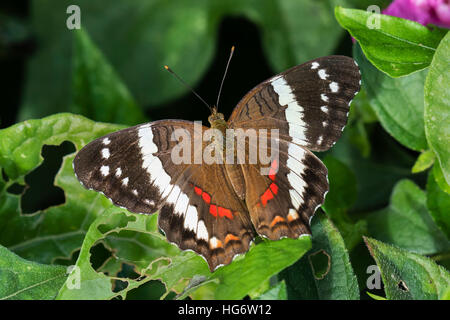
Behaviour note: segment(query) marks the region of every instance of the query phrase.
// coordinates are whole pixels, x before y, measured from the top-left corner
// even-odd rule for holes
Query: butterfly
[[[257,132],[277,132],[269,137],[277,143],[277,156],[264,163],[247,161],[252,153],[244,155],[240,162],[230,163],[196,161],[194,153],[209,146],[202,135],[208,128],[190,121],[178,120],[161,120],[139,125],[108,134],[89,143],[76,154],[73,165],[76,176],[85,187],[101,192],[116,205],[135,213],[151,214],[159,211],[158,224],[169,241],[184,250],[191,250],[204,257],[211,271],[228,264],[238,255],[246,253],[257,235],[273,240],[284,238],[296,238],[311,234],[310,222],[317,208],[322,204],[329,189],[327,168],[313,152],[327,151],[340,137],[347,121],[350,104],[360,88],[361,78],[358,66],[352,58],[341,56],[327,56],[310,61],[287,70],[259,84],[246,94],[237,105],[228,120],[214,107],[208,120],[213,128],[224,133],[228,130],[253,130]],[[181,154],[194,161],[174,162],[173,156],[181,141],[173,138],[179,132],[187,134],[194,139],[183,141],[187,147]],[[272,145],[267,144],[264,151],[271,151]],[[246,140],[244,149],[248,149],[250,143]],[[267,174],[261,174],[265,167]]]

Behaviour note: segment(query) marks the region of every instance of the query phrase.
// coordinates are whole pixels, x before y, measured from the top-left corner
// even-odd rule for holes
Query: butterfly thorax
[[[210,124],[212,129],[216,129],[220,131],[222,135],[222,139],[216,142],[217,136],[213,136],[211,141],[216,144],[217,147],[222,149],[222,156],[224,157],[224,161],[227,154],[227,145],[234,145],[234,135],[227,132],[228,126],[227,122],[226,122],[222,113],[217,112],[216,107],[212,107],[212,114],[207,118]],[[234,157],[236,157],[236,151],[234,147],[230,149]]]
[[[221,113],[217,112],[217,108],[215,107],[212,108],[212,113],[208,118],[208,120],[212,128],[220,130],[225,136],[226,130],[228,128],[227,123],[224,118],[224,115]]]
[[[236,165],[236,151],[233,147],[233,154],[234,158],[233,164],[228,164],[225,158],[227,154],[226,146],[229,142],[223,140],[221,145],[223,149],[223,153],[225,166],[227,175],[231,184],[239,199],[243,200],[245,196],[245,187],[243,183],[243,175],[241,167],[238,165]],[[227,135],[228,124],[225,120],[223,114],[218,112],[216,107],[213,107],[212,112],[208,119],[211,126],[211,128],[221,130],[222,134],[225,139],[234,139],[234,136]]]

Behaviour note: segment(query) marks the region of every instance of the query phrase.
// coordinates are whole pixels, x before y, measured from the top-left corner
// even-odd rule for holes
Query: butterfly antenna
[[[165,64],[164,68],[177,78],[181,83],[185,86],[198,98],[208,107],[211,112],[213,112],[213,111],[209,104],[198,94],[194,91],[194,89],[190,86],[180,77],[170,68],[166,65]]]
[[[230,54],[226,67],[219,90],[216,104],[216,108],[218,109],[219,101],[221,93],[225,78],[227,74],[228,69],[230,64],[231,59],[233,55],[235,48],[236,47],[232,46]]]

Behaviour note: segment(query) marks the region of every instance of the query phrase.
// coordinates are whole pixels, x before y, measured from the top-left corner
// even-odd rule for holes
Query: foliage
[[[385,299],[443,299],[449,297],[450,275],[446,269],[450,264],[450,163],[449,98],[450,36],[445,29],[426,27],[412,21],[338,6],[365,8],[374,1],[257,0],[197,1],[193,4],[173,1],[116,1],[110,5],[103,1],[77,1],[83,12],[83,28],[72,32],[55,26],[66,23],[63,13],[70,2],[34,0],[31,9],[32,24],[41,44],[27,69],[19,122],[0,131],[0,295],[0,299],[112,299],[116,298],[207,299]],[[83,188],[74,175],[72,164],[75,153],[95,138],[148,119],[147,111],[182,95],[187,89],[163,74],[162,65],[169,64],[191,84],[199,83],[213,60],[218,27],[223,18],[230,15],[244,17],[256,25],[261,34],[263,52],[274,73],[316,57],[335,53],[345,47],[358,63],[362,74],[362,92],[355,98],[343,136],[333,148],[321,156],[329,171],[330,190],[323,205],[312,220],[312,237],[274,241],[258,238],[247,253],[211,274],[204,259],[192,252],[182,251],[168,242],[157,228],[157,215],[137,215],[116,207],[103,195]],[[64,201],[29,214],[22,209],[28,193],[39,192],[40,187],[30,183],[30,177],[49,161],[43,152],[47,147],[69,144],[75,149],[64,156],[51,186],[63,191]],[[381,273],[385,293],[367,291],[365,269],[375,262]],[[379,29],[368,29],[366,21],[380,18]],[[357,40],[352,48],[346,30]],[[80,289],[72,289],[78,272]],[[115,33],[109,29],[114,25],[121,25]],[[355,254],[362,248],[366,255]],[[67,265],[76,266],[68,273]],[[145,286],[151,294],[142,293]]]
[[[385,287],[385,291],[388,299],[394,299],[398,300],[409,299],[414,299],[418,300],[427,299],[441,299],[450,285],[450,273],[446,270],[429,259],[417,254],[391,246],[370,238],[365,238],[366,244],[377,263],[380,269]]]

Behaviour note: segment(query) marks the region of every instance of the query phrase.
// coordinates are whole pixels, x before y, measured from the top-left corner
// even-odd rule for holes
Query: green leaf
[[[420,71],[405,77],[394,79],[384,74],[375,68],[364,56],[358,46],[354,46],[353,54],[360,67],[362,76],[363,86],[365,87],[373,109],[377,115],[384,129],[403,145],[411,149],[419,151],[425,150],[428,148],[425,134],[423,112],[424,112],[424,98],[423,91],[427,70]]]
[[[75,53],[73,57],[73,65],[72,86],[73,100],[71,108],[72,112],[84,115],[93,120],[107,122],[134,125],[146,121],[145,117],[131,95],[127,88],[99,50],[92,42],[87,33],[83,29],[74,31],[75,45]]]
[[[353,100],[349,115],[348,122],[345,130],[349,136],[350,143],[357,147],[363,157],[367,158],[370,154],[371,150],[371,146],[368,134],[369,134],[368,129],[372,123],[378,122],[378,118],[372,108],[365,89],[361,87],[361,90]]]
[[[433,171],[430,171],[426,188],[427,194],[427,207],[433,219],[447,237],[447,239],[450,239],[450,216],[449,212],[450,204],[450,195],[447,193],[441,190],[435,180]]]
[[[245,258],[237,260],[231,264],[217,270],[212,277],[220,280],[220,284],[216,287],[215,296],[216,299],[242,299],[247,293],[256,288],[262,283],[285,268],[291,265],[306,253],[311,247],[311,241],[310,237],[306,236],[299,239],[284,239],[276,241],[265,240],[252,248],[245,256]]]
[[[6,248],[0,245],[0,300],[8,299],[21,300],[41,300],[54,299],[60,288],[64,283],[67,277],[66,271],[66,267],[53,265],[45,265],[32,262],[23,259],[13,253]]]
[[[25,176],[42,164],[41,148],[45,145],[58,145],[65,141],[70,141],[75,144],[77,151],[91,140],[124,127],[116,125],[96,123],[83,117],[70,114],[58,114],[38,120],[31,120],[20,123],[0,131],[0,166],[9,179],[0,190],[0,243],[27,260],[50,264],[57,258],[69,259],[73,252],[80,247],[89,225],[96,217],[112,205],[105,197],[98,193],[84,189],[74,175],[72,166],[73,154],[64,157],[61,168],[55,178],[55,185],[64,190],[66,202],[61,205],[50,207],[43,211],[32,214],[22,215],[20,208],[20,196],[8,192],[8,187],[15,183],[24,184]]]
[[[445,293],[441,296],[440,300],[450,300],[450,287],[448,287]]]
[[[350,262],[347,250],[345,247],[344,242],[339,232],[324,213],[317,212],[312,224],[313,244],[311,251],[296,263],[281,273],[281,277],[286,281],[289,299],[359,299],[359,290],[357,280]]]
[[[433,165],[435,159],[435,155],[433,151],[431,150],[427,150],[423,152],[422,152],[417,159],[417,160],[412,169],[412,173],[418,173],[424,171]]]
[[[408,150],[402,147],[381,128],[381,127],[375,126],[371,136],[372,150],[370,156],[366,158],[349,142],[349,134],[346,129],[336,145],[328,152],[333,156],[342,162],[353,171],[357,181],[357,200],[351,212],[369,212],[384,206],[388,203],[392,189],[397,182],[401,179],[408,178],[420,181],[421,175],[413,175],[410,170],[414,163],[415,159]]]
[[[380,269],[386,294],[387,300],[410,300],[439,299],[443,296],[450,285],[450,273],[442,267],[436,264],[430,259],[415,253],[411,253],[406,250],[391,246],[377,240],[365,237],[364,239],[370,252]]]
[[[369,292],[366,292],[369,296],[375,300],[387,300],[386,298],[379,296]]]
[[[330,189],[326,196],[323,206],[323,210],[329,215],[340,231],[347,247],[349,251],[362,240],[362,236],[366,231],[367,229],[365,221],[360,221],[354,222],[348,214],[348,210],[356,203],[357,191],[356,178],[354,174],[344,163],[329,155],[324,158],[324,163],[328,169],[328,173]]]
[[[343,28],[345,28],[359,42],[366,57],[380,70],[386,73],[392,77],[400,77],[423,69],[429,66],[439,44],[447,30],[436,28],[430,29],[416,22],[400,18],[370,12],[362,10],[348,9],[337,7],[335,11],[336,18]]]
[[[433,254],[445,251],[450,249],[450,243],[446,237],[434,222],[427,209],[425,193],[411,181],[407,180],[401,180],[395,187],[392,193],[390,205],[386,208],[372,214],[367,218],[369,234],[384,242],[390,243],[413,252],[424,254]]]
[[[287,292],[286,285],[285,281],[281,281],[258,297],[253,300],[287,300]]]
[[[450,33],[447,33],[438,48],[431,64],[425,85],[425,131],[428,142],[431,148],[436,154],[446,182],[450,186],[450,107],[450,75],[448,71],[450,67]]]
[[[450,194],[450,186],[445,179],[444,174],[442,170],[438,161],[436,161],[433,167],[432,171],[436,182],[441,189],[448,194]]]
[[[239,7],[245,4],[244,14],[261,27],[265,52],[273,69],[278,73],[290,67],[324,55],[330,54],[338,44],[342,32],[333,16],[333,8],[337,5],[347,5],[347,0],[336,0],[326,1],[306,0],[300,1],[294,0],[282,1],[259,0],[255,1],[230,1]],[[306,32],[298,32],[302,29]]]
[[[349,167],[339,160],[329,155],[325,157],[323,161],[328,170],[330,189],[326,196],[323,206],[326,211],[341,210],[346,210],[352,207],[356,201],[357,193],[356,177]]]

